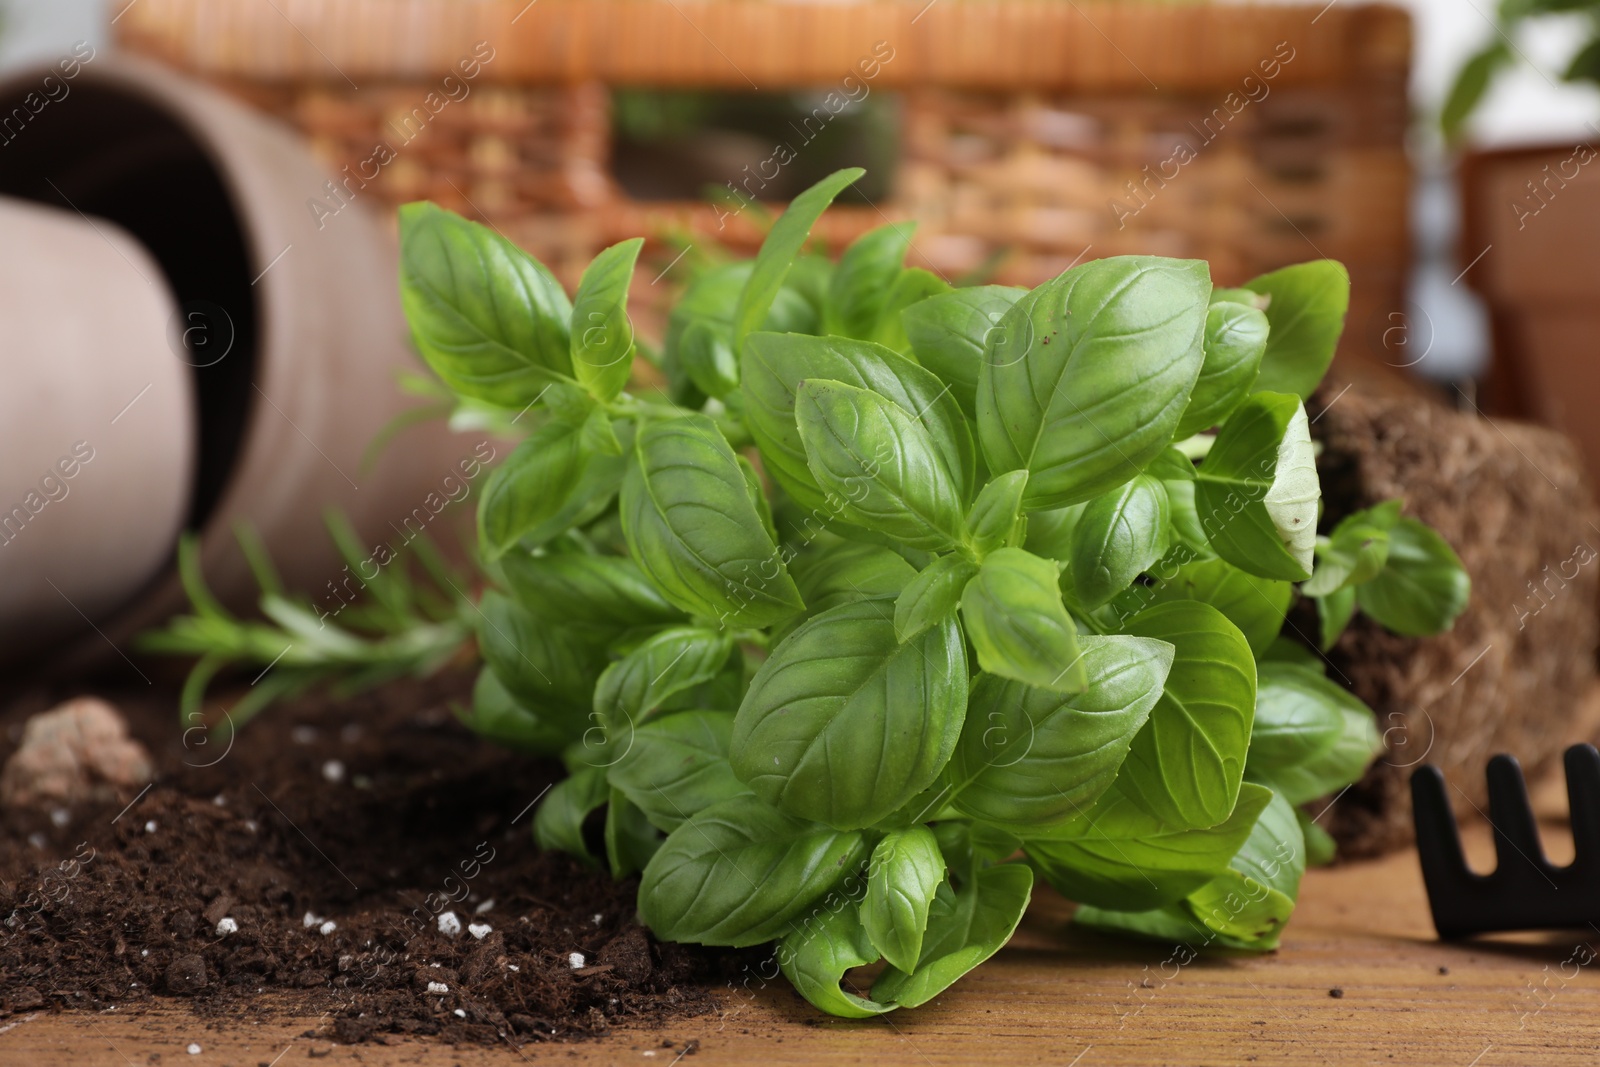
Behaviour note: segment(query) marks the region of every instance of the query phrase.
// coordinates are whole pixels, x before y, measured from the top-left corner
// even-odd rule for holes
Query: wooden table
[[[0,1034],[0,1064],[101,1067],[299,1064],[427,1065],[544,1063],[589,1064],[801,1064],[933,1065],[982,1063],[1075,1065],[1244,1064],[1423,1064],[1456,1066],[1587,1064],[1600,1061],[1600,967],[1571,963],[1582,934],[1529,935],[1450,946],[1435,940],[1414,853],[1308,874],[1299,908],[1278,952],[1264,957],[1208,957],[1179,968],[1163,945],[1116,942],[1067,927],[1068,905],[1041,893],[1011,945],[928,1007],[861,1023],[820,1017],[779,982],[749,998],[729,992],[722,1015],[681,1021],[657,1032],[626,1028],[598,1041],[491,1049],[457,1048],[424,1039],[349,1048],[299,1036],[318,1020],[258,1013],[231,1022],[199,1018],[181,1006],[140,1014],[31,1015],[11,1020]],[[1481,869],[1491,866],[1487,827],[1467,830],[1468,849]],[[1547,827],[1552,859],[1570,857],[1570,839]]]

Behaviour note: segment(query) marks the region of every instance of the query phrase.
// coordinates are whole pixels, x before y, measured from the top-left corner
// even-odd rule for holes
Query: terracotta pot
[[[473,445],[431,420],[400,433],[367,470],[362,455],[383,426],[419,402],[398,392],[395,376],[415,363],[399,304],[395,241],[359,199],[320,223],[308,203],[328,199],[330,175],[290,131],[206,87],[148,62],[100,56],[85,62],[66,84],[56,66],[17,74],[0,83],[0,116],[14,116],[52,75],[58,96],[0,139],[0,194],[56,205],[117,224],[146,247],[179,308],[172,323],[143,327],[129,343],[169,345],[172,362],[186,365],[187,384],[170,374],[140,402],[175,419],[191,393],[197,458],[184,524],[201,532],[204,570],[218,596],[236,607],[249,607],[257,593],[232,532],[241,521],[256,526],[289,585],[313,591],[345,576],[322,523],[325,508],[344,510],[370,544],[395,534],[451,476]],[[85,612],[120,649],[133,633],[184,603],[171,569],[116,617]],[[93,552],[115,553],[130,514],[84,533]],[[96,375],[127,357],[116,346],[81,353]],[[76,266],[63,248],[41,245],[30,254]],[[175,471],[151,469],[143,479],[169,492]],[[85,286],[86,315],[98,315],[99,294]],[[61,551],[47,566],[70,567],[72,558]],[[110,468],[114,446],[108,437],[104,461]],[[85,386],[81,404],[98,391]]]
[[[1485,385],[1482,406],[1490,413],[1534,419],[1566,432],[1579,443],[1591,480],[1600,475],[1600,422],[1593,413],[1600,400],[1600,369],[1593,357],[1594,339],[1600,328],[1600,159],[1588,142],[1475,152],[1462,160],[1463,238],[1457,250],[1466,281],[1484,297],[1490,312],[1494,354]]]
[[[0,320],[6,324],[6,353],[0,395],[0,647],[12,658],[85,628],[85,619],[105,619],[170,563],[173,544],[190,504],[196,447],[191,378],[169,348],[165,334],[175,308],[160,270],[142,246],[116,225],[24,201],[0,199]]]

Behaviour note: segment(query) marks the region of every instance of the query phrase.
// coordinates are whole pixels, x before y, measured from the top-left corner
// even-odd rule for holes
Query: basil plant
[[[1319,483],[1304,401],[1329,365],[1347,305],[1348,278],[1337,262],[1308,263],[1216,290],[1204,262],[1129,255],[1085,263],[1032,290],[992,285],[959,289],[904,263],[910,227],[889,225],[857,239],[834,265],[804,251],[813,222],[861,170],[836,173],[795,199],[753,259],[701,270],[672,311],[659,355],[635,338],[625,307],[640,240],[602,251],[570,300],[547,269],[492,231],[425,203],[402,210],[403,297],[416,345],[463,405],[510,414],[528,436],[493,474],[479,503],[480,547],[494,586],[478,604],[483,668],[465,721],[491,739],[563,758],[570,774],[541,800],[536,840],[640,879],[639,916],[664,940],[734,947],[776,942],[777,962],[799,992],[827,1013],[862,1017],[927,1002],[1008,941],[1039,877],[1079,904],[1079,923],[1238,949],[1272,949],[1293,909],[1300,874],[1333,844],[1300,807],[1357,779],[1380,746],[1371,711],[1324,675],[1318,654],[1358,608],[1404,634],[1441,631],[1464,608],[1468,582],[1451,548],[1392,504],[1349,518],[1319,539]],[[1313,641],[1279,637],[1297,589],[1318,600],[1325,625]],[[883,961],[868,988],[846,972]]]

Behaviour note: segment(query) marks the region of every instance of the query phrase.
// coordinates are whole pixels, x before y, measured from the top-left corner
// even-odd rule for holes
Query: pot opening
[[[244,439],[258,347],[258,316],[244,232],[221,176],[199,142],[184,126],[151,102],[116,86],[80,81],[67,96],[36,113],[0,149],[0,193],[112,221],[136,237],[157,261],[177,305],[168,338],[176,354],[192,367],[197,406],[198,456],[187,526],[199,529],[217,504]],[[17,84],[0,99],[0,119],[26,107],[23,100],[36,94],[32,85]]]

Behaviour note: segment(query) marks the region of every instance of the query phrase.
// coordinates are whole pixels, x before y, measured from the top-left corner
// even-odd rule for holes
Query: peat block
[[[1496,752],[1516,755],[1531,782],[1553,769],[1566,743],[1585,738],[1577,716],[1596,674],[1600,565],[1600,515],[1576,449],[1566,437],[1546,429],[1463,413],[1420,398],[1384,396],[1359,385],[1342,394],[1334,384],[1310,401],[1313,435],[1323,446],[1324,533],[1348,513],[1395,497],[1404,500],[1404,512],[1431,524],[1456,549],[1472,579],[1471,601],[1450,632],[1427,638],[1398,637],[1359,615],[1329,653],[1329,676],[1343,682],[1373,708],[1389,750],[1321,818],[1347,856],[1372,855],[1410,844],[1414,837],[1407,781],[1414,767],[1433,762],[1479,808],[1486,811],[1485,763]],[[1315,615],[1307,602],[1290,621],[1307,637],[1315,635]]]

